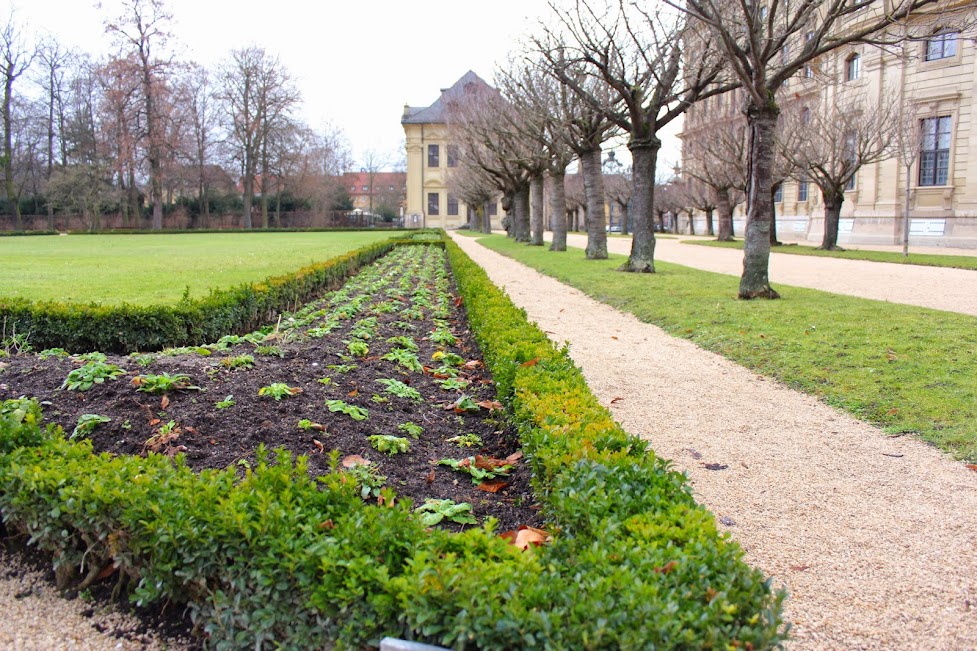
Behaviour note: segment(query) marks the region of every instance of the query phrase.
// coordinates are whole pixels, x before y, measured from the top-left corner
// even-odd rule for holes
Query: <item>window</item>
[[[458,147],[455,145],[447,145],[447,167],[457,167],[458,163]]]
[[[807,63],[804,67],[803,72],[803,76],[806,78],[814,78],[814,72],[813,67],[811,63]]]
[[[356,191],[356,187],[354,184],[353,186],[349,186],[351,187],[349,188],[351,192],[355,192]]]
[[[447,214],[450,216],[457,216],[459,213],[459,204],[457,198],[449,194],[447,201]]]
[[[362,185],[361,188],[362,192],[367,192],[369,188],[368,187],[367,185]]]
[[[781,203],[783,200],[783,185],[781,182],[776,188],[773,195],[773,201],[776,203]]]
[[[394,186],[390,185],[389,187],[388,185],[388,191],[393,192],[395,190]]]
[[[942,116],[921,120],[922,142],[919,173],[919,186],[933,186],[946,185],[948,178],[950,140],[951,132],[951,116]]]
[[[439,161],[440,153],[439,149],[439,145],[435,144],[428,144],[428,167],[436,168],[440,166]]]
[[[439,211],[440,199],[439,193],[428,193],[428,215],[435,216],[439,215],[441,213]]]
[[[850,81],[857,80],[860,75],[860,55],[856,53],[852,53],[846,60],[845,65],[845,80]]]
[[[797,198],[798,202],[806,202],[808,199],[808,181],[806,177],[802,177],[798,180],[797,193]]]
[[[497,202],[492,202],[489,206],[489,216],[497,216],[498,212],[498,207]]]
[[[808,126],[810,122],[811,117],[811,113],[810,108],[804,107],[801,111],[800,117],[802,126]]]
[[[927,40],[925,46],[925,61],[931,61],[954,57],[956,54],[958,33],[953,31],[945,30],[941,30],[936,33]]]

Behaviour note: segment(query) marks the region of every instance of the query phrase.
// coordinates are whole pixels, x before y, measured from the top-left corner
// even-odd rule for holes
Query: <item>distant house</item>
[[[351,200],[354,209],[372,213],[400,215],[405,207],[407,182],[407,174],[403,172],[370,172],[361,170],[360,172],[345,174],[342,178],[342,182]]]
[[[412,107],[405,104],[401,122],[405,131],[407,160],[405,225],[451,228],[467,223],[473,218],[472,210],[449,192],[448,181],[452,168],[457,167],[459,158],[457,149],[449,140],[445,110],[453,96],[462,96],[471,85],[488,87],[487,83],[470,70],[449,88],[441,89],[441,95],[432,105],[424,107]],[[488,205],[494,228],[501,228],[499,202]]]

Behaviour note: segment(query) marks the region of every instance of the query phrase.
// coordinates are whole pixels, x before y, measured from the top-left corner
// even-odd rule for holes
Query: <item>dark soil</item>
[[[373,276],[373,284],[357,281],[296,313],[300,326],[291,328],[288,316],[242,343],[192,351],[174,351],[142,356],[107,356],[106,362],[122,367],[126,374],[83,391],[59,388],[84,359],[19,353],[0,360],[0,399],[34,397],[44,403],[45,419],[60,424],[69,436],[84,413],[111,418],[88,434],[96,452],[133,455],[181,453],[192,469],[235,467],[241,475],[255,463],[259,444],[307,456],[311,475],[329,473],[331,452],[337,450],[341,459],[356,454],[376,464],[388,487],[420,506],[428,497],[470,503],[479,522],[490,516],[499,520],[498,531],[542,525],[531,490],[529,468],[520,461],[496,494],[479,490],[468,475],[437,464],[437,460],[481,455],[503,459],[519,450],[515,433],[495,401],[494,386],[482,364],[460,300],[455,299],[450,279],[431,279],[429,269],[445,268],[444,252],[432,247],[409,247],[422,261],[396,262],[396,252],[362,273]],[[153,395],[136,389],[137,375],[185,374],[196,388]],[[436,351],[455,353],[464,359],[457,376],[471,383],[462,390],[446,390],[437,384],[439,361],[431,361]],[[387,339],[407,335],[415,340],[424,372],[410,371],[383,356],[399,345]],[[359,358],[349,355],[350,332],[362,318],[376,318],[376,327],[368,340],[369,354]],[[367,437],[381,434],[408,438],[408,452],[389,456],[372,448]],[[327,409],[326,400],[337,400],[368,409],[368,418],[359,421]],[[421,393],[420,402],[387,393],[380,379],[397,379]],[[302,392],[279,399],[259,396],[259,389],[281,382]],[[454,345],[438,345],[429,339],[438,324],[446,325],[458,340]],[[348,298],[364,297],[357,313],[348,318],[336,318],[336,309],[348,304]],[[467,449],[446,440],[466,433],[480,436],[482,444]],[[482,406],[464,413],[450,407],[463,393]],[[244,354],[254,357],[252,368],[230,369],[226,361]],[[338,327],[324,337],[310,336],[308,331],[331,321]],[[408,421],[423,427],[417,440],[397,428]],[[232,395],[234,405],[220,410],[214,405]],[[313,429],[299,429],[303,418],[315,424]],[[171,421],[170,437],[162,437]],[[420,287],[422,304],[415,305]]]

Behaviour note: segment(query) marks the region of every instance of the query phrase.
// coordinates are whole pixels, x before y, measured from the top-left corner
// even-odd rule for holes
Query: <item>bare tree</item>
[[[43,89],[47,113],[46,119],[45,180],[50,179],[56,165],[66,166],[67,147],[64,130],[65,114],[66,74],[74,57],[73,53],[51,38],[42,43],[37,54],[42,68],[43,75],[38,77],[37,83]],[[54,207],[48,202],[47,209],[50,230],[54,230]]]
[[[772,188],[776,127],[780,110],[776,95],[788,80],[805,66],[833,50],[857,42],[881,42],[898,40],[898,36],[884,33],[889,26],[924,7],[935,4],[938,0],[811,0],[765,3],[742,0],[666,0],[669,4],[687,12],[698,21],[706,38],[719,44],[725,53],[731,70],[747,93],[746,113],[750,131],[750,146],[744,267],[738,293],[740,298],[778,298],[779,294],[769,286],[770,227],[773,217]]]
[[[745,120],[726,111],[720,119],[696,130],[694,136],[686,139],[683,151],[683,173],[712,190],[718,215],[718,241],[731,241],[733,237],[733,211],[739,195],[745,188],[746,176],[747,140]],[[733,95],[722,96],[731,106]]]
[[[123,225],[140,227],[138,218],[141,212],[140,199],[137,187],[137,147],[141,137],[141,76],[137,66],[130,60],[114,59],[95,69],[95,73],[99,83],[100,96],[98,124],[105,155],[112,160],[111,165],[121,192]]]
[[[837,245],[839,220],[846,190],[853,189],[857,172],[863,166],[892,157],[892,143],[897,131],[896,107],[855,97],[843,97],[820,102],[815,107],[799,106],[781,116],[785,136],[780,146],[781,154],[795,167],[814,182],[821,189],[824,205],[824,232],[820,250],[842,250]]]
[[[143,128],[142,138],[145,143],[149,168],[150,196],[152,207],[152,229],[157,230],[162,228],[163,203],[164,126],[161,114],[162,94],[172,62],[167,56],[160,56],[159,51],[165,48],[170,35],[167,30],[172,17],[166,9],[163,0],[123,0],[121,14],[116,18],[106,23],[106,32],[116,37],[120,47],[120,59],[132,58],[138,70],[141,89],[141,116]]]
[[[577,0],[573,10],[564,11],[551,4],[570,43],[566,56],[609,87],[610,101],[596,95],[573,75],[559,73],[566,68],[553,66],[561,81],[597,110],[604,112],[611,122],[629,134],[629,146],[633,161],[633,183],[630,212],[634,227],[631,254],[621,271],[654,272],[655,235],[651,222],[658,152],[661,148],[660,129],[682,114],[696,99],[723,90],[714,84],[723,70],[709,39],[698,39],[696,32],[686,30],[685,16],[660,4],[651,9],[621,0]],[[682,59],[689,40],[693,38],[698,53],[695,58]],[[559,60],[544,48],[544,53],[552,64]]]
[[[14,218],[15,229],[19,230],[23,228],[18,196],[16,191],[14,179],[14,131],[13,120],[14,84],[28,69],[36,56],[37,48],[25,39],[20,26],[15,23],[12,11],[6,23],[0,30],[0,69],[4,86],[1,111],[4,135],[2,163],[4,170],[5,193],[8,211]]]
[[[630,232],[630,206],[633,188],[632,181],[633,176],[630,167],[625,168],[618,163],[619,169],[611,170],[605,162],[605,190],[608,201],[619,207],[621,214],[621,231],[624,235]]]
[[[466,157],[462,157],[457,166],[450,169],[447,180],[449,192],[460,199],[475,212],[476,223],[469,226],[486,234],[491,232],[491,218],[488,205],[499,191],[492,177],[482,168],[475,164]]]
[[[683,201],[692,208],[703,212],[705,216],[706,228],[705,234],[709,236],[715,236],[714,213],[717,207],[716,194],[712,188],[698,179],[687,175],[683,180],[682,187]]]

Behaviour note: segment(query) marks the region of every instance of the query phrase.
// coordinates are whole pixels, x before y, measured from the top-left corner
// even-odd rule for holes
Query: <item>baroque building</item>
[[[906,26],[894,25],[895,34],[904,29],[914,37],[897,48],[852,43],[813,62],[787,82],[778,95],[780,107],[838,106],[842,97],[861,96],[868,102],[898,108],[915,130],[914,153],[908,169],[909,241],[913,245],[977,248],[977,29],[977,8],[971,0],[948,0],[914,16]],[[839,226],[838,244],[902,244],[906,219],[907,169],[893,146],[893,155],[879,162],[864,164],[846,187]],[[802,174],[793,170],[774,195],[778,239],[820,242],[824,227],[824,206],[819,188]],[[684,159],[705,147],[705,139],[714,135],[717,125],[735,123],[744,101],[740,90],[695,104],[687,113],[682,135]],[[744,205],[734,209],[734,235],[742,236],[745,226]],[[695,211],[696,232],[703,232],[705,214],[700,210]],[[733,188],[733,202],[742,190]]]
[[[460,96],[470,84],[488,86],[486,82],[470,70],[450,87],[441,90],[441,95],[433,104],[423,107],[413,107],[405,105],[401,121],[405,134],[407,168],[406,179],[406,204],[404,225],[408,227],[427,227],[456,228],[474,219],[473,210],[452,195],[449,189],[449,179],[452,169],[458,166],[458,150],[449,140],[446,110],[453,96]],[[493,229],[501,228],[501,217],[498,200],[488,206],[492,221]]]

